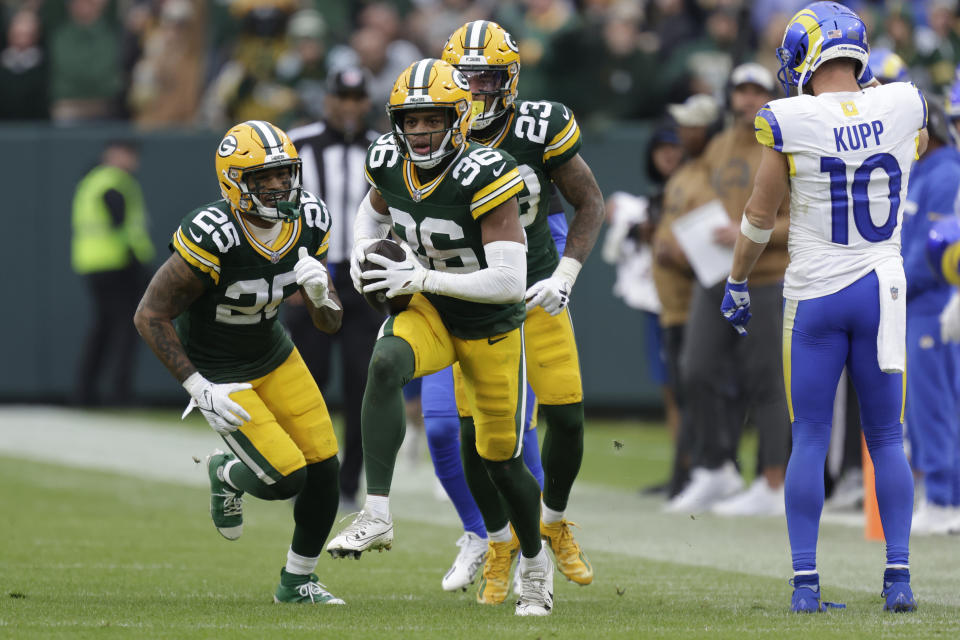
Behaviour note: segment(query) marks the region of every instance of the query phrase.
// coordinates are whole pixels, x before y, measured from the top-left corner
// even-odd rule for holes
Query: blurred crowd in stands
[[[700,91],[722,98],[731,68],[752,59],[776,72],[775,51],[788,18],[806,3],[802,0],[427,0],[366,1],[320,0],[0,0],[0,120],[49,120],[63,126],[103,120],[129,120],[141,127],[200,127],[222,130],[234,122],[257,117],[287,128],[319,118],[327,75],[338,68],[358,64],[369,71],[372,103],[377,116],[398,73],[417,57],[436,56],[449,33],[471,19],[495,19],[511,32],[519,44],[522,60],[521,98],[548,98],[569,104],[584,124],[659,117],[668,105]],[[960,55],[957,0],[859,1],[846,2],[866,21],[873,46],[890,48],[904,59],[915,82],[929,90],[950,86]],[[372,126],[383,131],[383,117]]]

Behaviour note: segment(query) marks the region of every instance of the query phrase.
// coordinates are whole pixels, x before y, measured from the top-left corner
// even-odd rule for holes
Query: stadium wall
[[[0,402],[60,402],[70,397],[90,311],[85,284],[70,268],[70,213],[73,190],[80,178],[97,162],[103,143],[111,138],[134,135],[141,141],[141,167],[139,173],[150,215],[151,234],[163,260],[170,235],[186,211],[219,197],[213,166],[217,134],[194,131],[135,133],[123,127],[58,128],[38,125],[0,126],[0,145],[7,151],[1,164],[7,245],[0,258],[10,304],[0,320],[3,335],[0,374]],[[648,372],[644,319],[612,296],[614,269],[601,261],[599,247],[592,254],[577,283],[572,310],[579,346],[588,411],[654,411],[660,407],[659,393]],[[649,128],[642,125],[585,130],[582,154],[592,168],[605,195],[617,189],[640,193],[645,185],[643,152]],[[182,390],[146,348],[140,344],[136,381],[137,403],[169,404],[185,401]],[[327,398],[334,407],[342,395],[337,371]]]

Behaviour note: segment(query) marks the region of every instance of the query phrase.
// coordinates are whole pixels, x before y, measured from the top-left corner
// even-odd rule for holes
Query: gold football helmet
[[[251,120],[236,125],[229,130],[219,144],[215,160],[217,176],[224,199],[228,200],[235,211],[255,215],[266,219],[288,222],[294,220],[300,215],[301,179],[301,161],[293,144],[285,132],[269,122],[258,120]],[[278,167],[288,167],[290,172],[290,189],[281,191],[254,191],[250,178],[259,171],[273,169]],[[276,203],[269,207],[266,202]]]
[[[459,150],[466,142],[472,116],[472,98],[468,84],[463,74],[450,65],[438,59],[427,58],[415,62],[402,72],[395,83],[389,98],[387,109],[396,142],[401,154],[419,167],[426,169],[436,166],[442,159]],[[437,149],[424,154],[416,153],[408,141],[403,126],[403,116],[406,111],[440,109],[446,113],[446,127],[430,133],[432,143],[433,135],[444,135],[441,143]]]
[[[510,107],[517,100],[520,64],[519,50],[511,35],[498,24],[490,21],[479,20],[464,24],[449,37],[443,48],[442,59],[453,65],[469,78],[474,74],[494,73],[492,90],[474,92],[473,96],[482,100],[489,94],[496,97],[492,105],[475,118],[472,128],[480,130],[487,127]]]

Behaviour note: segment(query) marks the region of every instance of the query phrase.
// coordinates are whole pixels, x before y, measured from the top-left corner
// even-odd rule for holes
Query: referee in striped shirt
[[[316,331],[304,308],[292,308],[285,319],[292,337],[320,387],[324,389],[329,381],[334,341],[339,344],[339,359],[342,373],[345,428],[340,475],[341,508],[350,511],[358,510],[356,499],[362,463],[362,448],[360,416],[362,398],[366,384],[368,365],[379,328],[384,318],[372,309],[354,288],[349,275],[349,258],[353,245],[353,229],[356,212],[369,187],[364,177],[364,164],[367,148],[379,135],[366,126],[371,105],[365,72],[359,68],[344,68],[328,76],[323,120],[288,132],[302,160],[302,188],[321,197],[329,209],[332,219],[327,268],[341,297],[344,308],[344,320],[339,333],[331,335]]]

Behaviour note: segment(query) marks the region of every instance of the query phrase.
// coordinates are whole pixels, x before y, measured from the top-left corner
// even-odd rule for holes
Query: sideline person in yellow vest
[[[114,141],[107,144],[102,154],[101,163],[90,171],[77,185],[72,208],[72,269],[87,281],[92,297],[92,324],[86,339],[79,367],[75,395],[76,403],[86,406],[101,404],[127,404],[132,397],[133,374],[138,340],[131,319],[147,282],[148,270],[146,266],[156,255],[146,227],[146,213],[141,187],[133,175],[139,164],[138,148],[131,141]],[[112,358],[114,365],[108,396],[102,401],[97,386]]]

